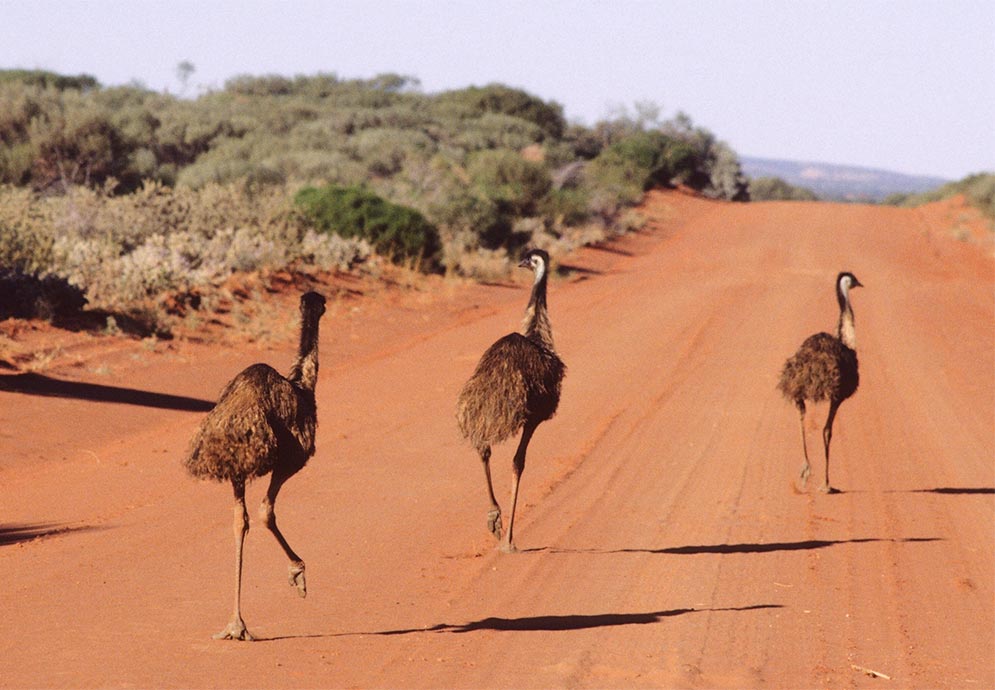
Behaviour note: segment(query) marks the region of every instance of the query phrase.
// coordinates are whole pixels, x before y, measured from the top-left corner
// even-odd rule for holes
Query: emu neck
[[[856,350],[857,346],[855,332],[855,324],[853,311],[849,301],[848,293],[845,289],[838,288],[837,294],[841,309],[838,325],[837,334],[842,343],[851,349]]]
[[[301,329],[300,342],[297,359],[291,369],[289,380],[302,388],[313,391],[316,385],[318,370],[318,335],[319,315],[305,314]]]
[[[526,337],[541,344],[552,352],[554,350],[554,346],[551,326],[548,315],[546,297],[547,280],[545,274],[539,276],[534,284],[527,308],[523,325]]]

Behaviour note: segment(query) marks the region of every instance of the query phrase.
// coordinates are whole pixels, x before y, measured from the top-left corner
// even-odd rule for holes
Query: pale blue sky
[[[952,178],[995,167],[995,3],[990,0],[722,0],[470,2],[207,0],[0,0],[0,68],[43,68],[65,73],[89,73],[108,86],[136,80],[153,89],[179,91],[176,64],[187,59],[197,67],[190,83],[199,88],[219,88],[234,74],[309,74],[322,71],[353,79],[391,71],[416,76],[426,93],[499,81],[564,105],[567,118],[591,124],[622,104],[652,100],[668,118],[681,109],[744,155],[859,165]]]

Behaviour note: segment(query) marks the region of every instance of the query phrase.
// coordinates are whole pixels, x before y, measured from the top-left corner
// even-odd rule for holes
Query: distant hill
[[[741,162],[744,174],[751,178],[778,177],[793,185],[808,188],[821,198],[826,200],[869,201],[877,202],[894,193],[916,194],[932,190],[950,181],[940,177],[915,176],[884,170],[851,166],[844,166],[821,163],[790,161],[764,158],[742,157]]]

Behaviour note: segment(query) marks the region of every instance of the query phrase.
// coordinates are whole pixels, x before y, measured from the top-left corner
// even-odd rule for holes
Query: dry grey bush
[[[0,226],[12,229],[0,243],[0,263],[22,265],[42,274],[62,276],[85,291],[92,307],[129,310],[166,292],[220,282],[235,272],[283,268],[297,263],[321,269],[344,269],[371,256],[370,246],[364,241],[319,234],[303,227],[292,211],[290,190],[280,187],[248,192],[243,185],[208,185],[201,189],[169,188],[151,182],[135,194],[114,197],[107,191],[73,187],[63,196],[39,196],[20,189],[0,188]]]

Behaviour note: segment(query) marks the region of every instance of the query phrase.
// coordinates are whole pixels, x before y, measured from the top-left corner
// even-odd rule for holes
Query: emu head
[[[531,249],[526,252],[518,265],[524,268],[531,268],[535,274],[535,281],[537,282],[543,278],[546,273],[549,263],[550,258],[548,253],[544,250],[540,249]]]
[[[862,285],[854,274],[847,271],[839,272],[837,279],[837,286],[845,292],[852,287],[862,287]]]
[[[325,309],[326,299],[319,293],[311,291],[302,295],[300,303],[300,309],[303,316],[310,313],[319,317],[325,313]]]
[[[847,309],[849,301],[849,291],[851,287],[863,287],[855,275],[847,271],[839,272],[836,283],[836,289],[837,299],[841,310]]]

